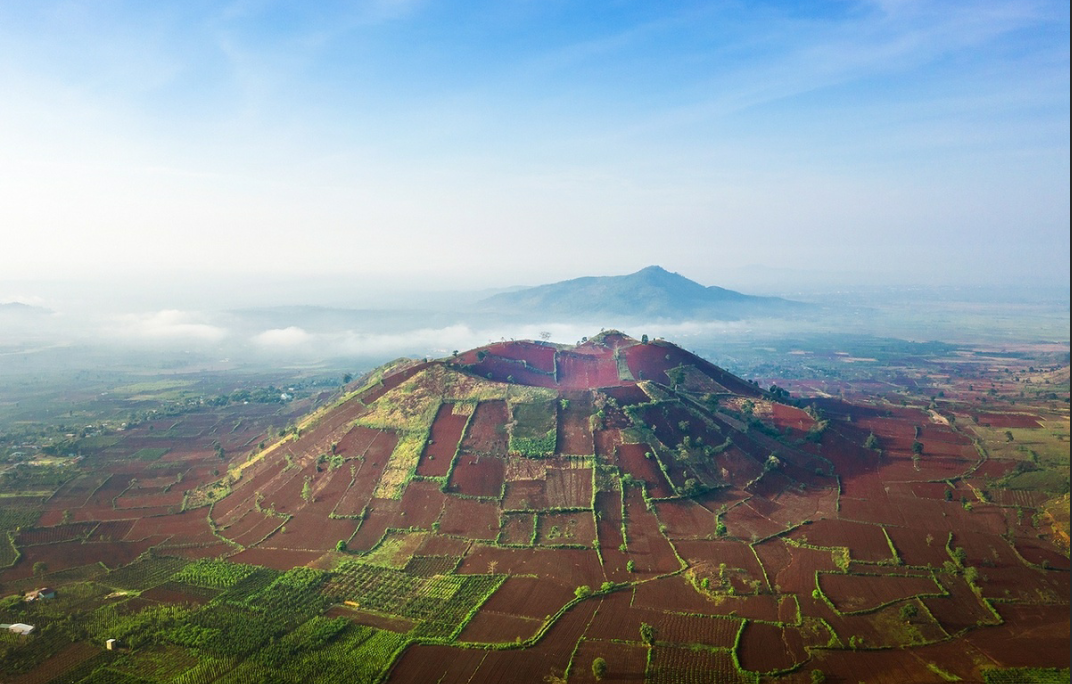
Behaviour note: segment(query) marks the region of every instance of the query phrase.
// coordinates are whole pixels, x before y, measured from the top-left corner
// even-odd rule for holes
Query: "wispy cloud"
[[[1054,23],[1057,17],[1049,17],[1036,2],[995,2],[949,3],[911,0],[904,2],[862,2],[846,16],[802,19],[791,15],[763,14],[763,28],[752,27],[735,36],[742,43],[716,49],[713,54],[724,53],[728,58],[712,62],[710,68],[694,75],[695,81],[686,87],[695,94],[693,103],[670,105],[637,126],[625,128],[631,135],[728,116],[773,103],[838,86],[917,71],[937,61],[962,52],[976,53],[994,40],[1038,24]],[[764,35],[761,45],[748,45],[758,33]],[[875,98],[866,90],[851,97]],[[747,58],[732,55],[746,51],[750,53]],[[974,75],[966,71],[961,76],[970,80]],[[1007,85],[1017,88],[1018,80]],[[968,58],[977,63],[977,54]]]

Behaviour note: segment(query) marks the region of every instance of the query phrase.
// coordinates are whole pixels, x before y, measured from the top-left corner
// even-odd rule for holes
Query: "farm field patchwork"
[[[1069,627],[1067,365],[983,355],[931,364],[946,370],[891,397],[845,381],[840,395],[813,381],[792,397],[763,387],[790,384],[777,376],[753,384],[665,341],[640,342],[612,330],[574,347],[505,341],[436,361],[401,362],[295,408],[246,403],[189,408],[70,442],[75,454],[0,473],[0,618],[0,622],[35,625],[30,637],[0,633],[0,682],[539,682],[546,681],[743,682],[876,681],[995,681],[1018,668],[1066,668]],[[129,383],[126,391],[179,393],[184,386]],[[1045,379],[1052,390],[1021,397],[1020,390]],[[56,595],[26,602],[28,592],[48,587]]]

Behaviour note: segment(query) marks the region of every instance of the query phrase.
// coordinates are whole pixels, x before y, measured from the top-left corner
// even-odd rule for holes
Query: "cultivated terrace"
[[[401,360],[352,383],[315,409],[272,428],[262,405],[241,403],[149,419],[81,448],[81,457],[65,466],[12,468],[0,478],[0,614],[0,623],[33,625],[30,635],[0,630],[0,682],[239,683],[256,682],[552,682],[645,681],[653,684],[747,682],[1068,681],[1068,369],[1030,369],[1031,374],[1056,378],[1053,394],[1002,408],[994,398],[1008,389],[967,374],[944,380],[942,399],[910,393],[847,400],[824,392],[800,395],[746,381],[672,344],[609,331],[575,346],[506,341],[432,361]],[[56,594],[27,602],[27,592],[47,587]]]

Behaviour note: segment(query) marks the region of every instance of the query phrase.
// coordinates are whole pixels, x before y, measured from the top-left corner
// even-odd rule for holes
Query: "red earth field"
[[[130,563],[146,552],[179,558],[218,557],[279,570],[305,566],[333,572],[341,560],[392,574],[399,587],[433,587],[449,600],[460,584],[419,584],[489,577],[501,582],[465,615],[456,635],[404,639],[381,673],[386,682],[591,682],[597,657],[608,663],[603,682],[696,682],[805,681],[819,669],[829,682],[980,680],[986,667],[1067,667],[1069,576],[1068,554],[1038,520],[1048,496],[996,484],[1017,468],[1015,459],[992,458],[974,428],[1036,430],[1056,419],[1042,410],[949,412],[931,405],[814,397],[792,405],[674,345],[608,333],[573,348],[530,342],[500,342],[439,361],[411,364],[341,393],[279,437],[264,420],[227,433],[218,419],[192,416],[174,424],[136,428],[96,456],[96,465],[32,503],[40,518],[11,537],[21,557],[0,572],[5,589],[32,585],[36,563],[57,574],[103,563],[101,573]],[[519,404],[555,401],[552,454],[540,459],[513,453]],[[381,630],[414,636],[423,617],[339,602],[326,613]],[[147,601],[202,606],[213,596],[164,582],[141,595]],[[168,450],[157,461],[131,459],[148,445]]]

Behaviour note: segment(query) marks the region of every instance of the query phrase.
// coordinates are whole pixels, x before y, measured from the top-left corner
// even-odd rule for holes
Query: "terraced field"
[[[345,389],[285,428],[210,411],[146,423],[97,441],[91,458],[58,474],[6,476],[0,483],[0,613],[0,622],[34,624],[31,637],[0,636],[0,682],[542,682],[637,681],[654,682],[852,681],[877,666],[907,681],[980,681],[1010,667],[1067,667],[1068,609],[1067,493],[1051,490],[1055,472],[1067,472],[1068,409],[1045,401],[1008,411],[979,407],[952,382],[945,400],[908,394],[895,405],[884,398],[789,397],[764,390],[664,341],[642,343],[612,330],[575,347],[505,341],[438,361],[400,364]],[[57,596],[27,603],[22,593],[48,585]]]

